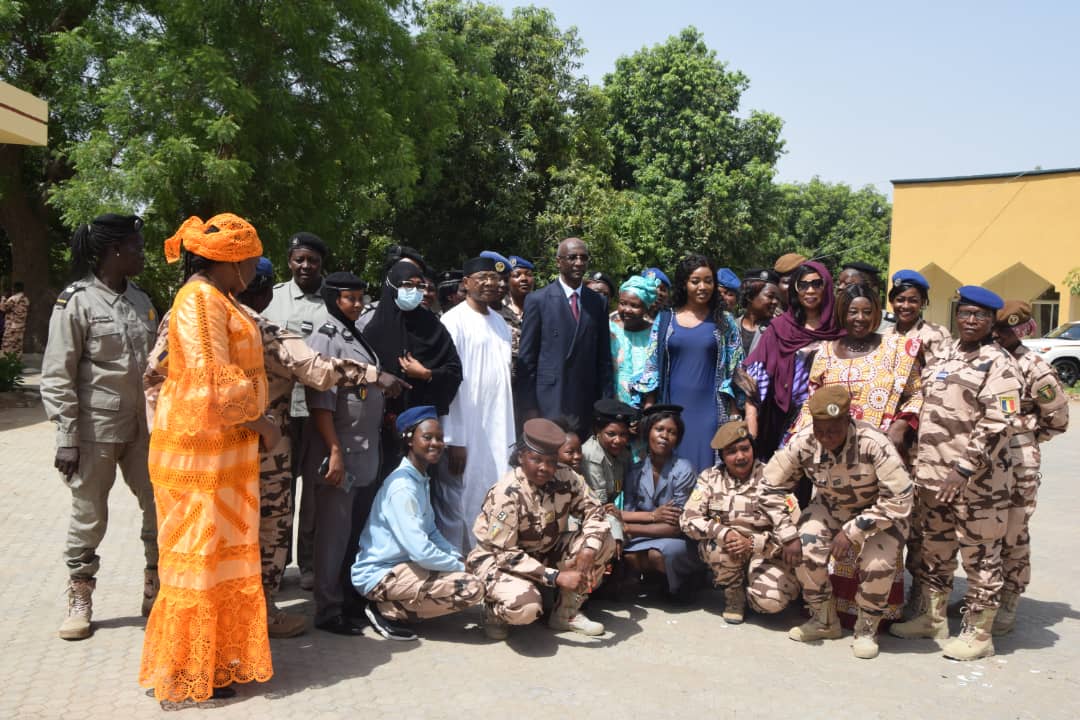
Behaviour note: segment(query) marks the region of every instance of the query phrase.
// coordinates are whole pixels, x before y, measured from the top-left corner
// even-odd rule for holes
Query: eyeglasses
[[[407,280],[401,282],[398,287],[401,288],[410,290],[413,289],[419,289],[423,290],[426,286],[426,282],[415,282]]]
[[[824,286],[824,280],[820,278],[812,280],[799,280],[796,284],[796,289],[801,292],[813,289],[821,290]]]
[[[492,272],[478,272],[468,276],[468,278],[473,281],[484,284],[489,283],[498,283],[502,277],[498,273]]]
[[[991,313],[984,310],[967,310],[961,309],[956,311],[956,316],[958,320],[975,319],[975,320],[984,321],[991,319]]]
[[[559,259],[565,260],[571,262],[586,262],[590,259],[590,255],[587,252],[582,254],[565,255],[557,256],[558,260]]]

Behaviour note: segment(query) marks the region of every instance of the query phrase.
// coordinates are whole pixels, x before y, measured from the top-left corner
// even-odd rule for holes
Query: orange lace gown
[[[268,400],[260,333],[249,317],[210,284],[195,280],[186,284],[176,296],[169,323],[168,375],[159,395],[150,443],[149,470],[157,505],[161,587],[147,624],[139,680],[143,686],[152,686],[159,701],[208,700],[214,688],[236,683],[268,680],[273,674],[260,570],[258,434],[240,425],[261,416]]]

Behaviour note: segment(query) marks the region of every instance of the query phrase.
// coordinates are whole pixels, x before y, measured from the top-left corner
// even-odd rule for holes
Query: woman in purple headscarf
[[[787,310],[770,324],[745,362],[746,370],[757,386],[746,407],[746,418],[751,432],[756,438],[756,455],[765,461],[787,441],[786,433],[807,398],[809,372],[814,355],[820,343],[838,338],[845,333],[834,318],[835,298],[831,274],[821,263],[810,261],[800,266],[792,275]]]

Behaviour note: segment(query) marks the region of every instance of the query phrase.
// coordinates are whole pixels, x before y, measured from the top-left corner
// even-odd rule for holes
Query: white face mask
[[[408,312],[414,310],[421,304],[423,297],[423,291],[419,288],[403,288],[399,287],[396,290],[395,304],[403,311]]]

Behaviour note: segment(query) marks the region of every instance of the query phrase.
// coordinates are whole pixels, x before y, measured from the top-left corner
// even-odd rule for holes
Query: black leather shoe
[[[364,628],[344,616],[338,616],[329,620],[314,624],[316,628],[335,634],[347,636],[361,636]]]

